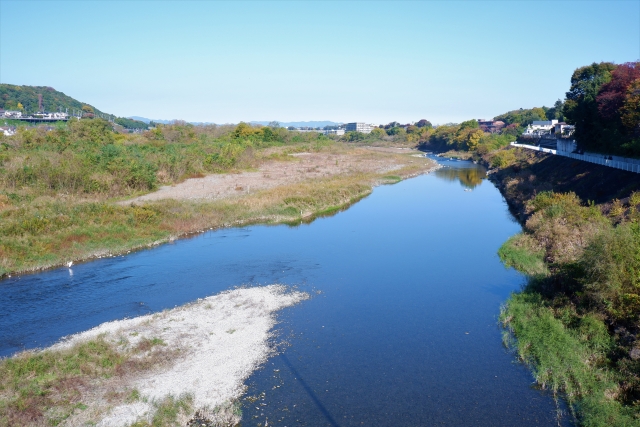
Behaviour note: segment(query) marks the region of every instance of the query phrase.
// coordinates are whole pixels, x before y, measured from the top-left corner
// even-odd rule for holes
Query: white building
[[[18,111],[4,111],[4,118],[14,119],[18,119],[22,117],[22,112]]]
[[[534,136],[546,134],[550,133],[555,126],[558,122],[558,120],[552,120],[548,121],[534,121],[528,126],[523,135]]]
[[[367,134],[371,132],[372,131],[374,127],[371,125],[359,122],[356,122],[352,123],[347,123],[345,127],[345,131],[347,132],[351,132],[353,131],[362,133]]]
[[[34,118],[52,120],[67,120],[69,116],[65,113],[59,112],[45,113],[47,112],[40,112],[38,113],[34,113],[33,116]]]
[[[323,133],[326,135],[334,135],[341,136],[345,134],[345,130],[343,129],[329,129],[331,130],[327,130]]]
[[[575,126],[573,125],[569,125],[564,122],[560,122],[555,124],[555,134],[557,138],[559,138],[563,137],[567,138],[572,136],[575,130]]]

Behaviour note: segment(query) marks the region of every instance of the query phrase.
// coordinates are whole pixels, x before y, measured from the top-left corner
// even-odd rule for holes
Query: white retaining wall
[[[538,151],[554,154],[556,154],[556,150],[551,149],[527,144],[522,144],[514,142],[512,142],[511,145],[517,147],[525,148],[533,150]]]
[[[640,159],[636,159],[617,156],[611,156],[589,152],[585,152],[582,154],[575,152],[577,146],[574,140],[558,140],[557,145],[557,150],[553,150],[540,147],[512,142],[511,145],[515,146],[549,153],[559,155],[570,158],[597,164],[636,173],[640,173]]]

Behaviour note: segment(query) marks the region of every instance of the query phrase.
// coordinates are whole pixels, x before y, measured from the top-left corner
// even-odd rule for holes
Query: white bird
[[[71,261],[67,263],[67,265],[69,268],[73,265],[73,261]]]

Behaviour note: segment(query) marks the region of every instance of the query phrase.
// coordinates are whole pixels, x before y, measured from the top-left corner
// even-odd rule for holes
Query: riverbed
[[[69,334],[86,330],[106,321],[160,311],[238,286],[283,283],[315,295],[311,300],[284,310],[272,345],[279,347],[279,354],[271,359],[247,381],[249,399],[243,400],[243,425],[323,425],[334,426],[377,425],[557,425],[555,403],[549,395],[534,388],[532,375],[503,347],[497,318],[501,304],[525,282],[521,274],[504,268],[495,254],[502,242],[520,230],[497,189],[485,178],[484,169],[470,162],[439,159],[445,167],[434,173],[376,189],[371,195],[342,213],[297,226],[256,226],[210,232],[148,250],[31,275],[13,277],[0,282],[0,354],[6,356],[25,348],[46,346]]]

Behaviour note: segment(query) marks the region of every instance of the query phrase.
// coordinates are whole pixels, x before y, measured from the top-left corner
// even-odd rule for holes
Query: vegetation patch
[[[219,200],[186,200],[178,202],[166,200],[128,205],[115,202],[155,190],[159,185],[176,184],[188,178],[202,177],[208,174],[254,169],[277,153],[279,160],[302,162],[291,153],[340,152],[352,163],[373,156],[390,156],[391,163],[399,162],[398,179],[425,170],[426,163],[403,161],[402,156],[374,154],[361,149],[357,152],[319,133],[298,133],[275,127],[256,127],[242,123],[236,126],[195,126],[184,123],[161,125],[140,134],[123,134],[114,131],[108,122],[98,119],[71,120],[52,130],[42,127],[21,127],[14,137],[1,136],[0,196],[0,276],[50,267],[93,257],[109,256],[160,243],[187,234],[213,228],[260,222],[287,223],[329,214],[370,192],[373,185],[381,180],[381,174],[371,172],[362,173],[345,163],[338,175],[324,176],[314,168],[317,177],[303,182],[290,182],[271,189],[250,192],[243,186],[237,186],[233,196]]]
[[[0,361],[0,426],[37,425],[58,425],[75,413],[87,409],[87,398],[86,392],[100,384],[105,384],[131,374],[148,370],[158,365],[166,355],[150,353],[144,348],[137,348],[122,352],[117,345],[100,337],[92,340],[78,344],[63,350],[28,351]]]
[[[395,175],[388,175],[381,178],[386,182],[384,183],[394,184],[401,181],[403,179],[399,176]]]
[[[640,227],[638,211],[632,203],[638,202],[638,193],[630,195],[628,204],[620,204],[615,216],[592,203],[585,205],[574,193],[542,192],[527,203],[529,218],[524,225],[524,232],[509,239],[498,251],[506,265],[515,267],[531,277],[522,293],[512,295],[503,309],[500,318],[506,329],[505,343],[516,350],[521,360],[531,366],[538,385],[566,399],[576,421],[584,426],[624,426],[640,424],[640,344],[638,327],[640,319]]]
[[[544,251],[537,247],[536,242],[531,239],[531,237],[525,234],[519,234],[512,237],[503,244],[499,249],[498,254],[505,266],[514,268],[519,271],[531,276],[544,275],[548,275],[548,269],[544,261]]]
[[[610,368],[609,353],[615,348],[606,324],[594,314],[586,314],[581,316],[574,313],[564,313],[562,309],[551,307],[536,293],[525,292],[511,297],[500,318],[507,330],[506,342],[514,346],[521,360],[531,366],[537,383],[541,388],[551,390],[557,398],[561,395],[566,398],[574,418],[583,426],[626,426],[637,425],[640,420],[636,409],[632,406],[625,405],[620,401],[622,376]],[[511,334],[518,338],[514,341],[510,338]]]

